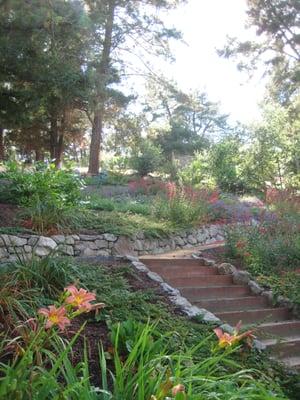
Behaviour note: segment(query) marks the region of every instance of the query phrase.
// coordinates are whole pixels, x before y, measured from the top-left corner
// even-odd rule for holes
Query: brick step
[[[267,339],[261,340],[262,343],[267,346],[267,349],[278,358],[282,358],[294,356],[300,356],[300,336],[290,336],[285,338],[277,339]]]
[[[248,296],[246,297],[224,298],[211,299],[207,300],[196,301],[192,302],[199,307],[204,308],[212,312],[235,311],[257,309],[261,308],[265,308],[268,306],[268,302],[266,298],[261,296]]]
[[[177,286],[183,296],[187,297],[190,301],[194,302],[195,301],[199,301],[205,299],[214,299],[224,297],[231,298],[235,297],[248,296],[250,295],[250,291],[248,287],[244,286],[235,285],[231,285],[227,286],[226,285],[222,286],[217,286],[201,287],[197,286],[189,287],[183,287]]]
[[[230,324],[236,324],[241,320],[243,324],[254,323],[258,323],[264,321],[281,321],[289,319],[290,314],[288,308],[281,307],[283,308],[268,308],[251,310],[241,311],[236,311],[218,312],[214,314],[221,319],[221,320]]]
[[[183,277],[175,278],[171,277],[167,279],[169,283],[173,286],[178,287],[192,287],[197,286],[201,287],[220,286],[226,286],[231,284],[232,282],[232,276],[230,275],[202,275],[204,276],[192,277]]]
[[[164,277],[179,277],[199,275],[218,275],[218,271],[217,268],[213,267],[201,266],[192,266],[194,265],[184,267],[176,265],[174,266],[170,265],[160,266],[156,265],[158,266],[151,266],[151,270],[159,274]]]
[[[275,322],[270,322],[261,324],[257,327],[257,331],[259,336],[264,338],[268,338],[273,337],[273,338],[280,337],[284,337],[292,335],[299,335],[300,337],[300,321],[296,320],[289,320],[285,321]]]
[[[141,256],[141,261],[150,268],[158,266],[160,267],[165,266],[172,267],[176,266],[178,267],[199,266],[204,265],[197,259],[190,259],[162,258],[142,258]]]

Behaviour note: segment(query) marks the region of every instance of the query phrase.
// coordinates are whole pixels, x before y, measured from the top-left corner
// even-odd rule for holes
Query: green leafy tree
[[[150,173],[158,170],[161,166],[163,160],[161,148],[152,143],[152,141],[148,139],[142,139],[140,142],[132,151],[131,157],[129,161],[132,168],[136,170],[140,176],[144,177]]]
[[[150,84],[150,92],[145,111],[151,115],[150,132],[156,143],[161,146],[166,156],[171,160],[173,156],[185,154],[191,154],[202,149],[208,148],[210,140],[231,129],[227,123],[227,115],[222,114],[219,110],[218,104],[209,101],[206,93],[196,91],[193,93],[187,94],[178,89],[176,84],[164,80]]]
[[[89,66],[89,73],[95,85],[89,100],[88,114],[92,125],[92,132],[90,149],[89,174],[97,174],[99,170],[100,150],[103,139],[103,130],[105,123],[107,104],[117,94],[114,85],[120,81],[120,71],[126,71],[125,55],[131,53],[136,49],[138,58],[143,58],[139,53],[170,56],[168,42],[169,38],[178,38],[180,34],[174,29],[169,29],[165,27],[163,22],[159,17],[158,11],[173,8],[182,1],[178,0],[161,0],[157,1],[149,0],[86,0],[89,16],[92,23],[92,42],[93,52]]]
[[[14,139],[22,138],[22,147],[39,152],[46,149],[50,151],[51,158],[55,159],[57,165],[61,164],[65,135],[70,127],[70,117],[74,109],[81,108],[84,100],[85,88],[84,74],[82,66],[86,49],[87,27],[83,5],[80,1],[71,1],[55,0],[48,2],[37,0],[26,2],[19,0],[11,0],[0,3],[0,56],[1,60],[0,75],[0,99],[3,106],[0,115],[0,126],[13,134]]]

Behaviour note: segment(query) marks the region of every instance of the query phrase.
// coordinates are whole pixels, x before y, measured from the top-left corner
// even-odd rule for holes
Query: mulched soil
[[[20,208],[19,207],[15,205],[7,204],[0,203],[0,227],[15,227],[20,226],[20,221],[19,223],[16,219],[17,214],[20,210]]]
[[[89,370],[92,384],[96,386],[101,385],[101,373],[99,365],[99,345],[101,342],[105,352],[112,350],[112,345],[109,338],[109,331],[105,322],[101,321],[97,322],[91,318],[91,316],[82,314],[72,322],[72,326],[68,330],[68,337],[70,340],[75,333],[86,323],[84,329],[73,348],[72,359],[72,363],[75,365],[83,359],[84,349],[84,343],[86,343],[89,362]],[[137,291],[151,289],[155,292],[155,302],[163,301],[171,314],[175,315],[184,315],[179,308],[176,308],[170,301],[158,283],[155,282],[148,278],[146,274],[135,271],[133,275],[129,273],[124,275],[133,291]],[[124,267],[124,262],[111,261],[105,262],[101,259],[101,264],[117,271],[121,266]],[[108,359],[107,364],[108,369],[112,369],[114,367]],[[93,262],[100,265],[99,261],[89,261],[89,265]]]

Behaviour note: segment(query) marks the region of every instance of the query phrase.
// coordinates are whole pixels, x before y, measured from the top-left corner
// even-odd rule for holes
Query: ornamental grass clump
[[[156,197],[153,206],[153,215],[159,219],[171,221],[174,226],[181,227],[188,227],[207,222],[209,218],[210,201],[214,201],[214,194],[210,195],[207,191],[195,190],[193,188],[177,185],[173,182],[168,182],[162,187],[163,191],[162,195]]]

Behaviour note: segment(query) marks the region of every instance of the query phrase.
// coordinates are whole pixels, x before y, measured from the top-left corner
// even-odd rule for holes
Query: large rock
[[[250,280],[248,283],[248,285],[249,287],[252,292],[253,293],[257,295],[262,293],[263,292],[263,288],[258,284],[254,281]]]
[[[42,257],[49,255],[49,253],[52,251],[48,248],[42,247],[40,247],[39,246],[34,249],[34,252],[37,256]]]
[[[237,284],[248,284],[248,283],[251,279],[251,275],[246,271],[238,271],[233,274],[233,282]]]
[[[40,236],[38,241],[37,244],[38,247],[43,247],[49,250],[53,250],[54,249],[57,247],[57,243],[52,239],[49,237]]]
[[[31,236],[28,240],[28,245],[33,246],[35,246],[37,243],[39,239],[39,237],[37,236]]]
[[[62,244],[59,246],[59,250],[63,255],[74,256],[74,250],[73,246],[64,244]]]
[[[67,245],[73,245],[75,243],[75,239],[71,236],[73,235],[68,235],[67,237],[66,235],[65,242]]]
[[[113,234],[112,234],[107,233],[103,235],[104,239],[107,239],[105,240],[113,242],[117,241],[118,237]]]
[[[189,243],[194,245],[197,244],[197,240],[193,235],[189,235],[187,239]]]
[[[165,282],[164,281],[161,277],[161,276],[154,272],[150,271],[147,274],[149,278],[153,280],[154,281],[161,283]]]
[[[9,254],[5,248],[0,248],[0,259],[6,258],[8,255]]]
[[[214,237],[215,236],[219,233],[219,226],[215,225],[213,225],[209,227],[209,230],[210,236]]]
[[[199,233],[198,233],[196,237],[198,243],[205,243],[206,239],[207,239],[207,235],[203,232]]]
[[[80,239],[80,240],[85,241],[94,241],[96,239],[101,238],[95,235],[89,235],[81,234],[79,235]]]
[[[227,275],[236,273],[237,271],[235,267],[232,264],[228,263],[223,263],[219,264],[217,268],[218,268],[218,272],[223,275]]]
[[[63,235],[54,235],[50,237],[58,244],[64,243],[65,241],[65,236]]]
[[[98,251],[87,247],[87,248],[84,249],[82,255],[85,256],[96,256],[98,255]]]
[[[15,247],[19,247],[23,246],[27,244],[27,239],[26,239],[16,236],[7,235],[5,239],[5,244],[9,246]]]
[[[113,248],[114,254],[121,255],[132,255],[136,254],[133,243],[129,238],[125,237],[119,237]]]
[[[144,250],[143,242],[140,240],[136,240],[134,243],[134,249],[140,251]]]
[[[185,245],[185,241],[179,236],[176,236],[174,239],[175,243],[180,246],[184,246]]]
[[[102,239],[103,240],[97,239],[99,240],[95,240],[95,242],[94,242],[97,248],[100,249],[108,248],[108,243],[107,241]]]

